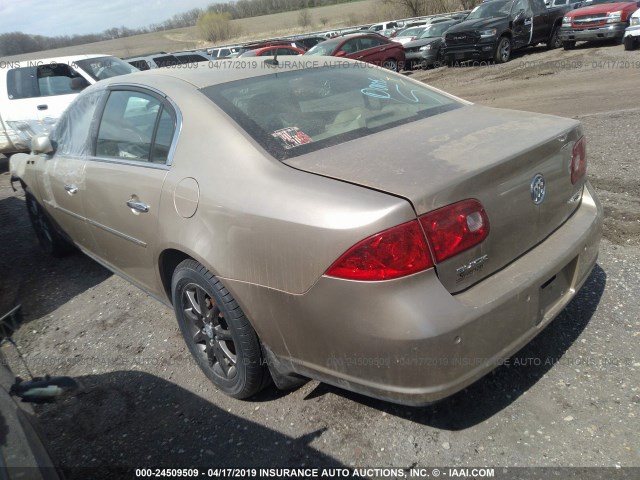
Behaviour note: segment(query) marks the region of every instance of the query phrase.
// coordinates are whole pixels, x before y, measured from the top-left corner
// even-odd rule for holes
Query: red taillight
[[[366,281],[389,280],[412,274],[433,267],[434,263],[430,251],[434,254],[436,262],[441,262],[480,243],[489,235],[489,221],[486,213],[480,202],[474,199],[467,199],[420,216],[418,221],[412,221],[389,229],[362,240],[347,251],[326,271],[325,275],[344,279]]]
[[[571,169],[571,183],[574,184],[585,175],[587,166],[586,147],[586,140],[583,135],[574,145],[572,150]]]
[[[437,264],[480,243],[489,235],[489,222],[485,211],[481,204],[475,199],[468,199],[439,209],[421,216],[420,220]]]
[[[369,281],[388,280],[412,274],[432,267],[433,263],[429,251],[424,234],[418,222],[414,220],[376,234],[356,244],[345,253],[327,270],[326,275],[351,280]]]

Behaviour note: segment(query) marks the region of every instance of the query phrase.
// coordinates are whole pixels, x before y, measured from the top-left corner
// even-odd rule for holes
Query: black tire
[[[41,246],[46,253],[55,257],[63,257],[75,251],[75,247],[64,237],[58,231],[42,207],[31,193],[25,192],[25,198],[27,209],[31,223]]]
[[[257,335],[239,306],[220,281],[203,266],[194,260],[185,260],[177,266],[173,274],[172,283],[172,299],[178,323],[188,348],[199,366],[208,378],[221,390],[226,394],[237,399],[245,399],[257,393],[270,382],[270,375],[263,359],[261,346]]]
[[[559,27],[555,26],[548,41],[546,45],[547,50],[555,49],[559,48],[564,45],[559,35]]]
[[[629,36],[628,36],[624,38],[624,48],[626,51],[630,51],[635,50],[636,46],[637,48],[637,43],[635,37]]]
[[[494,55],[494,59],[496,64],[508,62],[511,56],[512,44],[511,39],[506,36],[502,36],[498,41]]]
[[[570,50],[574,49],[576,45],[576,41],[563,41],[562,44],[563,49],[566,50]]]
[[[398,63],[394,58],[390,58],[383,61],[382,66],[387,69],[391,70],[395,72],[398,72]]]

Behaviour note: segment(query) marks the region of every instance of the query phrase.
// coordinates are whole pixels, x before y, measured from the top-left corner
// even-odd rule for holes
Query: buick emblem
[[[544,201],[546,189],[545,182],[544,178],[542,174],[536,174],[533,178],[531,182],[530,190],[531,194],[531,199],[535,205],[540,205]]]

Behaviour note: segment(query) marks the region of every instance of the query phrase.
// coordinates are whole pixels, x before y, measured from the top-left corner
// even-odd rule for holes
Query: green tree
[[[208,41],[214,42],[228,39],[235,34],[234,29],[231,24],[231,15],[227,12],[218,13],[212,12],[206,12],[199,16],[197,23],[197,27],[202,38]]]

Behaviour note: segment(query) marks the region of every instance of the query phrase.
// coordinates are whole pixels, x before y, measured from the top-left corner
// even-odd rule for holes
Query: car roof
[[[310,57],[288,57],[284,59],[280,57],[278,66],[274,66],[267,63],[274,57],[253,57],[257,63],[257,68],[247,68],[247,58],[220,60],[212,68],[182,69],[158,68],[109,78],[100,81],[99,84],[105,85],[118,84],[131,84],[154,87],[163,84],[170,79],[181,80],[190,84],[199,89],[214,85],[272,74],[324,66],[343,66],[347,64],[362,65],[356,61],[342,58],[318,56]]]
[[[352,38],[357,37],[372,36],[379,38],[387,38],[375,32],[371,31],[372,32],[365,32],[351,33],[340,36],[341,37],[336,37],[336,39],[341,39]]]

